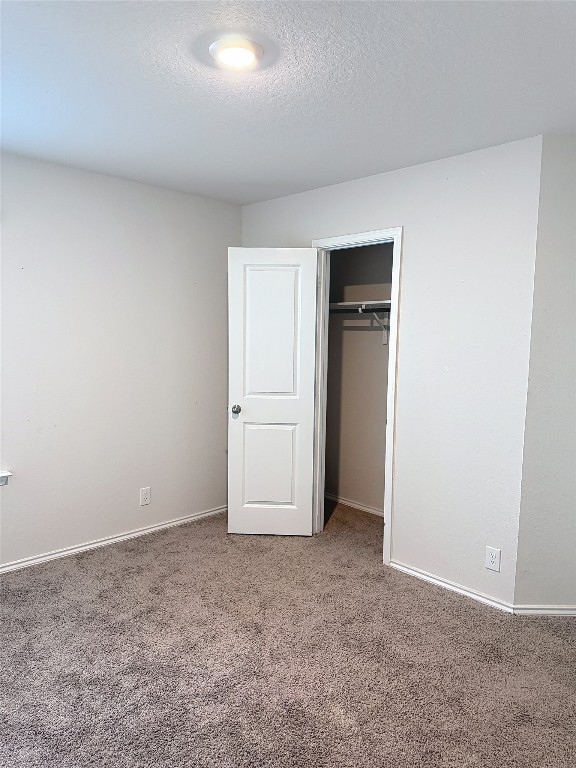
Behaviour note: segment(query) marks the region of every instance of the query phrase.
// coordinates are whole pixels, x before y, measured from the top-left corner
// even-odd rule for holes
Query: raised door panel
[[[297,424],[244,424],[244,505],[254,505],[270,507],[279,506],[295,506],[296,468],[295,456],[297,436]],[[274,462],[270,463],[270,456],[274,456]]]

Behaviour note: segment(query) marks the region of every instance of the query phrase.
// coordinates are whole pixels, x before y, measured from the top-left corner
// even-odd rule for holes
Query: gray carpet
[[[381,565],[382,521],[363,513],[338,508],[324,533],[314,539],[228,536],[222,515],[6,575],[3,580],[2,727],[1,766],[19,767],[101,768],[328,768],[511,767],[566,768],[575,766],[575,723],[576,621],[566,618],[515,618]]]

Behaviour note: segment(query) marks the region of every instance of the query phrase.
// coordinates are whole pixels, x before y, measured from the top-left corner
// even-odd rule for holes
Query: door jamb
[[[325,479],[326,418],[327,371],[329,311],[330,269],[330,251],[319,247],[318,252],[317,295],[316,360],[315,364],[314,417],[314,461],[313,510],[312,529],[313,535],[320,532],[324,529]]]
[[[318,268],[317,342],[316,355],[315,418],[313,533],[323,531],[324,509],[327,371],[328,355],[329,283],[329,253],[334,250],[393,242],[393,260],[392,271],[387,400],[384,512],[384,531],[383,560],[386,565],[391,563],[392,551],[394,485],[394,462],[396,431],[397,369],[398,355],[401,263],[402,251],[402,227],[384,229],[314,240],[311,245],[319,249]]]

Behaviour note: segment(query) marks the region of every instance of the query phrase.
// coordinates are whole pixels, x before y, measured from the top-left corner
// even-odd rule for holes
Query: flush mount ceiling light
[[[209,47],[209,52],[214,59],[222,66],[230,69],[243,70],[253,68],[262,57],[263,51],[261,47],[255,43],[249,40],[238,38],[223,38],[212,43]]]

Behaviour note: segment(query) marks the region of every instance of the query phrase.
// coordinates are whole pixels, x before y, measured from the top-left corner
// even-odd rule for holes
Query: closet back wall
[[[226,505],[227,316],[227,247],[240,242],[240,209],[236,206],[44,162],[8,155],[3,157],[3,222],[2,465],[15,475],[2,491],[2,562],[6,563]],[[139,507],[139,487],[151,486],[151,505]]]
[[[383,345],[383,332],[370,315],[332,314],[330,318],[327,405],[326,462],[326,492],[343,500],[383,514],[388,345]],[[362,248],[335,250],[330,255],[330,302],[377,300],[389,300],[391,295],[392,244],[382,244]],[[385,313],[382,317],[387,324],[389,315]]]

